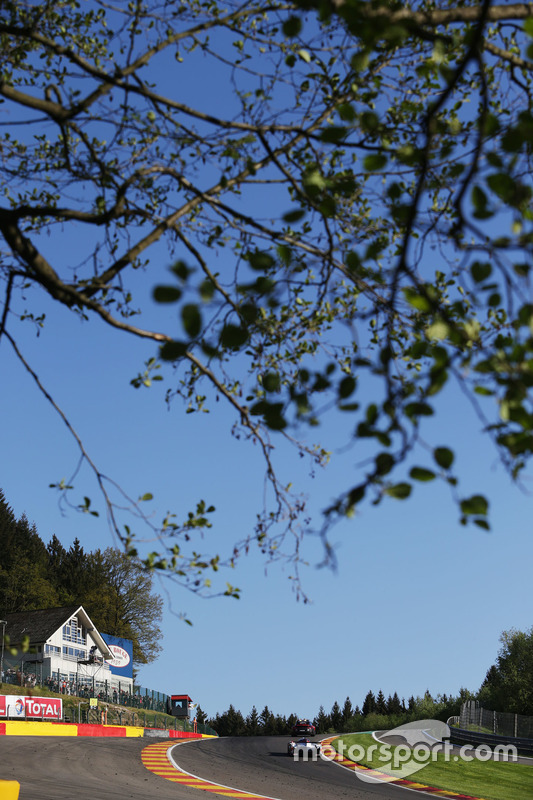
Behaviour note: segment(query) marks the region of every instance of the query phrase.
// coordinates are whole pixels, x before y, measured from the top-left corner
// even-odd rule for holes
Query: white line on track
[[[179,744],[185,744],[183,743],[179,743],[170,748],[167,752],[167,756],[171,764],[181,773],[189,776],[195,779],[211,785],[217,786],[223,789],[235,792],[241,792],[255,797],[262,798],[265,800],[282,800],[279,798],[274,798],[271,796],[267,796],[248,791],[243,789],[239,789],[218,783],[209,779],[203,778],[187,771],[180,767],[173,757],[172,752]]]

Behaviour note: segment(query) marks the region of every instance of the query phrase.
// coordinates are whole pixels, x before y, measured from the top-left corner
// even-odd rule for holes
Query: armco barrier
[[[0,723],[0,735],[31,736],[69,736],[92,737],[148,737],[191,739],[214,738],[206,734],[197,734],[187,731],[179,731],[128,726],[76,724],[53,722],[21,721],[6,721]],[[1,795],[1,800],[5,798]]]
[[[17,781],[8,781],[0,780],[0,797],[4,800],[18,800],[19,797],[20,785]]]
[[[454,727],[450,727],[450,741],[455,744],[470,744],[473,746],[482,745],[488,745],[493,748],[499,745],[511,745],[515,746],[520,754],[529,756],[533,756],[533,740],[519,737],[509,737],[492,734],[461,729]]]

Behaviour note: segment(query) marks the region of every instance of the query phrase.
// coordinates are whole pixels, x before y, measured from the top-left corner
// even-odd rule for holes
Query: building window
[[[73,647],[63,646],[63,658],[70,660],[79,660],[77,659],[86,660],[86,651],[82,650]]]
[[[63,626],[63,640],[74,643],[85,645],[86,643],[86,629],[78,624],[78,619],[74,616],[68,623]]]

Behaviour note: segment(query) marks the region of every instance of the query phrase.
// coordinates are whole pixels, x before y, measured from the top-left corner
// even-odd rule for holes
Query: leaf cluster
[[[487,528],[489,506],[482,487],[469,497],[461,492],[459,466],[446,430],[436,439],[432,422],[445,398],[467,397],[511,478],[520,480],[533,451],[533,332],[530,282],[533,236],[531,202],[532,6],[520,5],[410,4],[296,2],[290,7],[280,4],[145,3],[114,7],[100,2],[39,4],[8,0],[0,9],[1,103],[9,124],[0,126],[0,273],[6,289],[0,331],[30,373],[16,341],[19,322],[44,324],[37,289],[85,320],[96,317],[126,337],[151,341],[155,351],[130,382],[138,390],[165,380],[167,403],[182,399],[187,413],[207,412],[221,398],[234,414],[234,434],[262,454],[268,487],[255,530],[235,546],[233,560],[256,544],[268,558],[286,557],[297,569],[300,542],[308,527],[305,497],[288,490],[276,464],[277,442],[292,445],[313,469],[328,460],[330,448],[317,431],[332,416],[347,443],[363,450],[356,477],[325,510],[324,535],[336,520],[355,513],[360,503],[411,497],[414,487],[440,478],[449,489],[461,521]],[[218,566],[220,556],[184,558],[173,536],[204,526],[208,516],[198,510],[188,523],[156,526],[163,546],[147,558],[149,567],[170,571],[198,589],[200,572]],[[77,436],[82,456],[98,477],[115,533],[132,548],[130,531],[117,522],[118,506],[105,490],[100,472]],[[76,236],[76,252],[66,257],[63,243]],[[145,271],[144,293],[134,277]],[[78,507],[93,514],[89,497]],[[225,91],[212,92],[214,76]]]

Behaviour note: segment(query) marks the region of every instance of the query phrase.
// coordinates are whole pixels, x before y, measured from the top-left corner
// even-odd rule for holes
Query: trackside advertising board
[[[113,636],[108,634],[101,634],[105,642],[113,654],[113,659],[106,661],[110,668],[112,674],[133,679],[133,644],[131,640]]]
[[[54,719],[56,720],[62,718],[62,698],[26,696],[0,695],[0,718],[5,717],[25,719],[34,718]]]

